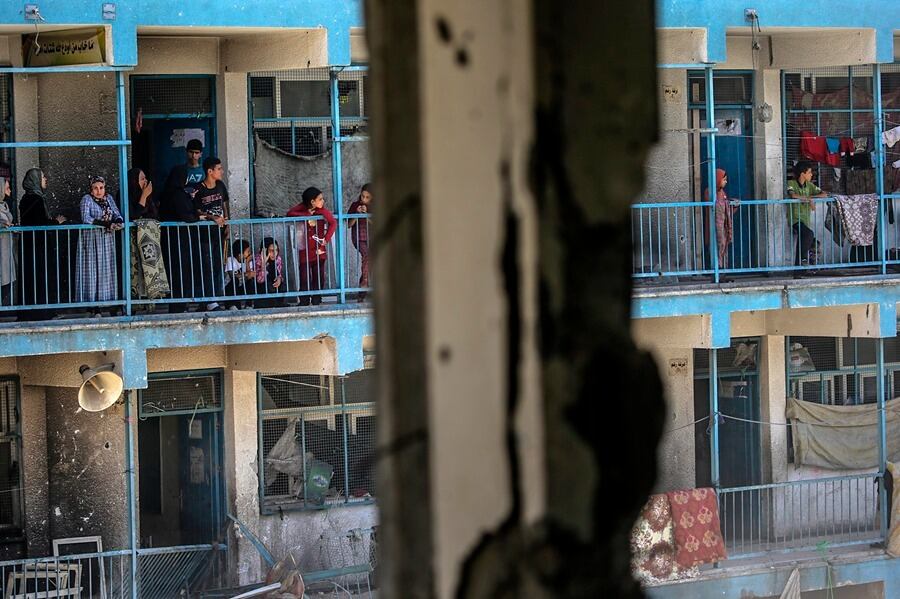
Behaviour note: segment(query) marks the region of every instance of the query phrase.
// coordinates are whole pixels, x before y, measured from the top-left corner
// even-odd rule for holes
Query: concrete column
[[[780,71],[773,69],[762,69],[757,71],[754,82],[755,102],[756,107],[765,102],[772,107],[772,120],[768,123],[762,123],[758,120],[754,121],[756,135],[761,138],[754,143],[755,153],[756,189],[761,199],[777,200],[786,197],[786,183],[783,158],[782,129],[783,108],[782,104]],[[793,238],[787,222],[784,205],[766,206],[768,213],[766,236],[765,256],[760,256],[760,263],[775,266],[791,264],[793,259]]]
[[[247,72],[221,72],[217,78],[218,115],[218,144],[220,156],[227,170],[226,180],[230,196],[232,213],[236,217],[245,218],[250,217],[250,195],[249,176],[251,167],[249,153],[248,93]]]
[[[657,128],[653,3],[521,0],[485,4],[476,0],[370,0],[367,22],[373,67],[373,149],[376,196],[381,198],[376,298],[379,375],[379,417],[382,592],[391,597],[603,596],[636,597],[641,593],[627,573],[627,533],[653,485],[656,443],[664,409],[656,366],[647,355],[636,352],[630,337],[630,203],[643,187],[643,163]],[[606,490],[615,490],[617,510],[600,512]],[[609,400],[609,389],[627,389],[628,400]],[[618,440],[632,427],[635,435],[623,446]],[[619,435],[604,434],[604,427],[617,427]]]
[[[225,449],[225,474],[228,493],[227,510],[248,526],[251,531],[257,531],[260,519],[257,446],[258,441],[257,420],[256,372],[227,370],[224,378],[225,400],[224,425]],[[264,576],[261,559],[258,552],[247,538],[234,532],[236,527],[232,527],[228,541],[229,571],[233,573],[234,583],[242,585],[256,583]]]
[[[785,336],[767,335],[760,338],[759,365],[760,403],[761,421],[772,422],[773,426],[762,426],[761,431],[762,459],[764,482],[782,482],[787,480],[787,437],[785,424],[786,390]]]
[[[658,477],[655,486],[655,491],[660,493],[677,489],[694,488],[695,484],[695,427],[689,425],[695,420],[694,405],[693,350],[689,348],[681,349],[646,348],[651,352],[659,368],[659,373],[664,386],[666,403],[664,427],[665,433],[657,450]]]
[[[21,467],[23,468],[25,532],[29,557],[38,557],[50,555],[51,551],[49,539],[49,501],[46,402],[44,387],[22,385],[21,390],[20,413],[22,436],[22,448]]]

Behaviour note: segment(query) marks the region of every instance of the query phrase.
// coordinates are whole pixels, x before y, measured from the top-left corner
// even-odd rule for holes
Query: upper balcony
[[[900,228],[897,201],[900,196],[900,147],[893,141],[900,127],[900,63],[839,66],[843,60],[876,60],[872,47],[849,45],[847,55],[816,57],[799,47],[792,57],[762,61],[762,56],[799,43],[808,32],[778,32],[765,40],[755,33],[736,32],[727,36],[728,58],[723,64],[692,69],[689,64],[660,65],[660,143],[647,162],[645,194],[632,205],[632,271],[635,283],[635,317],[666,316],[876,303],[895,312],[896,294],[900,289]],[[801,162],[811,166],[812,183],[823,191],[809,202],[789,195],[788,186]],[[676,52],[678,47],[663,31],[660,35],[661,54]],[[843,39],[844,31],[822,35]]]

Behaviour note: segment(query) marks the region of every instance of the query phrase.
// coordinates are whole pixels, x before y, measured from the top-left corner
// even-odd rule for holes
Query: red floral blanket
[[[701,564],[717,562],[726,558],[726,552],[721,532],[716,492],[710,488],[695,489],[667,492],[671,510],[676,548],[675,557],[677,565],[683,568],[690,568]]]

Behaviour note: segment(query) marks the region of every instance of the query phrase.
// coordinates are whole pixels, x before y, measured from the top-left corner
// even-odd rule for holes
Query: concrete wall
[[[313,157],[293,156],[257,138],[255,142],[256,152],[255,172],[256,204],[257,213],[283,215],[293,206],[299,202],[304,189],[311,186],[318,187],[326,197],[326,205],[334,210],[335,203],[334,192],[332,182],[332,152]],[[344,212],[358,196],[360,188],[371,180],[368,143],[364,141],[342,143],[342,164],[343,198],[342,208]]]
[[[226,475],[230,510],[253,532],[260,537],[278,560],[290,552],[301,564],[302,569],[325,569],[353,564],[339,562],[346,557],[349,545],[340,545],[337,536],[352,529],[369,528],[377,524],[377,509],[374,505],[337,507],[325,510],[305,511],[291,511],[270,515],[262,515],[260,510],[257,439],[257,397],[255,372],[239,370],[227,370],[225,380],[226,396],[225,431]],[[230,569],[242,585],[261,580],[265,570],[258,552],[246,538],[232,530],[229,540]],[[353,549],[361,555],[367,555],[366,545],[358,545]]]
[[[47,388],[47,454],[49,477],[49,533],[51,538],[99,535],[103,538],[104,549],[128,548],[128,522],[127,518],[124,412],[119,404],[99,413],[89,413],[78,408],[77,389]]]

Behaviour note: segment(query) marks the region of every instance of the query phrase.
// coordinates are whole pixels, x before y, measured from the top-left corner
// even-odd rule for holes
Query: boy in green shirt
[[[806,266],[810,264],[810,254],[816,241],[814,232],[811,228],[811,215],[815,198],[824,198],[829,196],[812,182],[813,172],[812,164],[805,161],[800,161],[793,167],[795,179],[789,180],[787,192],[791,199],[800,200],[800,202],[787,204],[788,221],[797,237],[797,249],[794,262],[795,266]]]

